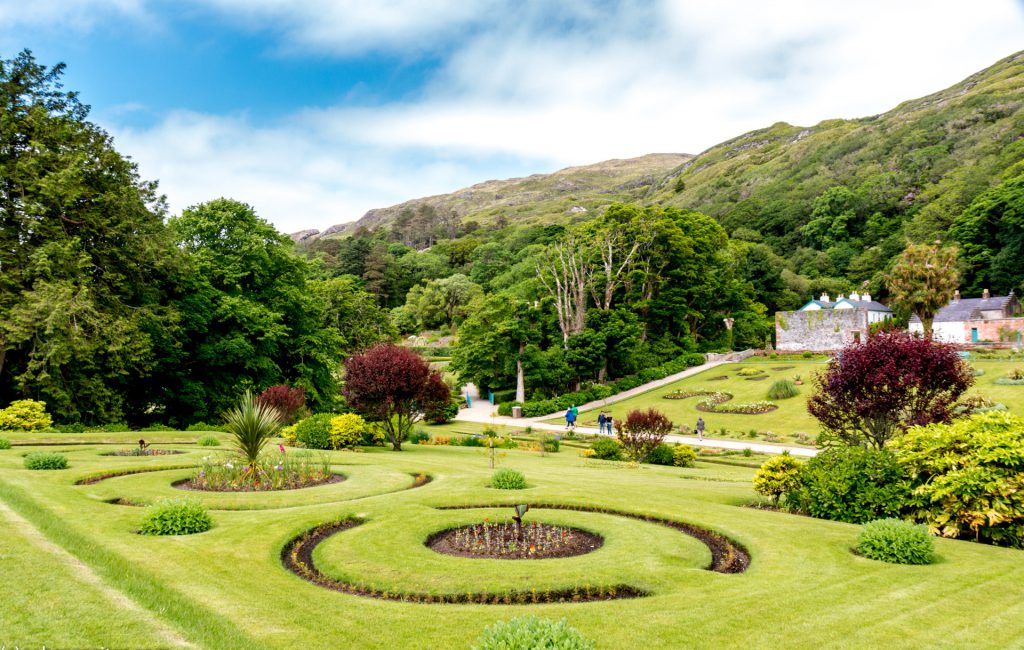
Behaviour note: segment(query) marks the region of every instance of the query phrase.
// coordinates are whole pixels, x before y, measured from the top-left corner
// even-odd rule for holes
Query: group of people
[[[599,414],[597,420],[600,435],[606,434],[611,436],[614,432],[614,421],[612,415],[602,410]],[[575,431],[578,417],[578,409],[574,404],[565,412],[566,428],[567,431]],[[705,428],[705,424],[702,417],[698,417],[695,428],[698,440],[703,440],[703,436]]]

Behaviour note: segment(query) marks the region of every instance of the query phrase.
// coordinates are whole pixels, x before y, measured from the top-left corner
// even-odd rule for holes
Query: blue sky
[[[42,64],[67,63],[66,85],[93,107],[92,119],[113,134],[118,148],[138,162],[143,177],[159,180],[173,212],[200,201],[227,195],[250,203],[283,231],[325,227],[360,217],[367,209],[461,188],[484,180],[552,171],[565,166],[667,151],[696,153],[720,141],[778,121],[809,126],[823,119],[876,114],[908,99],[936,91],[1024,47],[1024,3],[1012,0],[968,3],[940,0],[866,0],[858,4],[784,0],[779,2],[699,1],[604,2],[600,1],[394,0],[181,0],[174,2],[139,0],[0,0],[0,56],[7,58],[28,47]]]

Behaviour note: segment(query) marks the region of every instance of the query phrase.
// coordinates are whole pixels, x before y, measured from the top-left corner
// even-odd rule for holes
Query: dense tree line
[[[87,120],[89,108],[61,86],[62,65],[47,69],[26,52],[0,63],[0,404],[26,397],[45,401],[58,422],[104,423],[126,420],[140,424],[156,421],[183,426],[196,421],[214,421],[246,389],[288,383],[304,388],[311,407],[329,410],[339,398],[339,372],[344,355],[394,335],[386,315],[362,286],[363,280],[339,274],[326,277],[317,263],[293,253],[292,242],[240,202],[221,199],[198,205],[169,220],[155,184],[140,179],[135,164],[116,151],[109,135]]]

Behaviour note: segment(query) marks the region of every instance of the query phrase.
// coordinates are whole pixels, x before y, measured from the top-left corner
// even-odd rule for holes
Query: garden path
[[[555,413],[533,418],[515,418],[497,415],[497,407],[484,400],[474,399],[472,407],[461,409],[455,419],[461,421],[500,425],[524,428],[528,426],[534,429],[559,432],[565,432],[565,426],[542,421],[561,416],[562,412]],[[805,447],[752,442],[706,437],[702,440],[697,440],[696,436],[671,434],[666,437],[666,442],[683,443],[698,446],[743,450],[748,448],[755,452],[777,454],[787,451],[793,456],[810,457],[817,455],[818,450]],[[595,408],[600,408],[612,403],[649,391],[729,362],[717,361],[693,367],[669,376],[611,396],[606,399],[583,404],[578,407],[581,412]],[[582,434],[598,435],[598,428],[579,426],[575,430]]]

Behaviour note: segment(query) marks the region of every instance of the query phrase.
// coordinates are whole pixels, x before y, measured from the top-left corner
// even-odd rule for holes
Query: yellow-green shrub
[[[695,463],[697,456],[697,451],[691,446],[683,444],[676,446],[673,450],[673,461],[675,466],[684,467],[692,467]]]
[[[362,442],[366,427],[365,420],[357,414],[349,413],[333,417],[330,422],[330,439],[332,448],[336,449],[347,448],[353,448]]]
[[[6,408],[0,411],[0,430],[39,430],[49,428],[52,424],[52,418],[45,412],[45,402],[33,400],[19,400],[13,402]]]
[[[756,493],[771,497],[775,503],[778,503],[780,496],[795,489],[799,486],[799,474],[801,463],[787,453],[769,459],[763,463],[753,479],[753,486]]]

